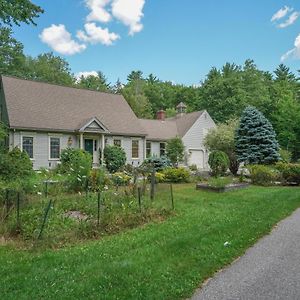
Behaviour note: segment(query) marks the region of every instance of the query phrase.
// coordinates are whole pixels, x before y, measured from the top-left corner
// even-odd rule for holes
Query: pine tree
[[[270,164],[275,162],[279,160],[279,145],[276,139],[276,134],[270,122],[265,118],[263,114],[254,107],[248,106],[243,112],[241,117],[240,124],[237,130],[235,139],[236,145],[236,150],[237,158],[239,162],[243,162],[247,164]]]

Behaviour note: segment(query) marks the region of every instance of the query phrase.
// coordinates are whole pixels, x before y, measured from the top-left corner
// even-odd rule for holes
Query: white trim
[[[21,140],[20,145],[20,149],[23,153],[23,137],[31,137],[33,140],[32,146],[33,157],[29,159],[32,161],[35,161],[35,140],[36,134],[34,133],[28,133],[28,134],[25,132],[21,132],[20,137]]]
[[[102,123],[95,117],[91,119],[86,123],[86,124],[79,129],[79,132],[84,132],[87,127],[94,122],[95,122],[99,125],[98,126],[102,128],[101,130],[106,133],[109,133],[109,130],[105,127],[103,123]]]
[[[139,155],[140,147],[140,140],[142,139],[139,139],[131,138],[131,160],[139,160],[140,158],[140,153]],[[133,155],[133,152],[132,145],[133,141],[138,141],[138,155],[137,157],[133,157],[132,153]]]
[[[53,135],[49,135],[48,140],[48,160],[51,161],[60,161],[61,147],[61,137],[59,136]],[[51,138],[54,138],[59,139],[59,158],[51,158]]]

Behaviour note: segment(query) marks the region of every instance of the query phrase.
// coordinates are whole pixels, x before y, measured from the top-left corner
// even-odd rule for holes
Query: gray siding
[[[120,139],[121,141],[121,145],[124,150],[126,154],[126,159],[127,157],[126,163],[131,165],[136,166],[140,165],[144,160],[145,154],[144,156],[145,150],[145,144],[144,146],[145,139],[140,137],[134,137],[114,136],[106,136],[107,142],[107,144],[112,145],[113,145],[113,140],[116,139]],[[139,140],[139,158],[137,159],[132,159],[132,140]]]
[[[33,168],[36,170],[42,168],[52,168],[56,166],[59,160],[54,160],[50,159],[50,152],[49,154],[50,144],[49,146],[51,136],[60,138],[60,146],[62,150],[68,147],[68,141],[70,136],[73,141],[71,147],[78,147],[79,144],[77,136],[70,134],[39,132],[15,131],[16,132],[10,131],[10,143],[9,145],[11,149],[15,147],[22,149],[22,136],[33,136],[33,156],[34,156],[32,160],[33,164]]]
[[[183,137],[182,139],[185,146],[186,152],[186,156],[187,164],[189,164],[189,150],[193,149],[202,150],[203,150],[204,154],[204,168],[208,170],[208,153],[203,144],[204,138],[207,133],[209,129],[217,127],[216,126],[216,125],[210,116],[207,112],[204,112],[188,131]]]

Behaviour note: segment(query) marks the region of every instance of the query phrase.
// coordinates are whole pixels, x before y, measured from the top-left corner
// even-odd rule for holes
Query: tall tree
[[[237,160],[235,148],[235,133],[238,127],[238,123],[239,123],[237,119],[233,119],[221,124],[220,124],[215,128],[211,129],[206,136],[204,140],[204,144],[209,151],[221,151],[226,153],[229,159],[230,163],[229,168],[233,175],[236,175],[239,167],[239,164]]]
[[[28,24],[32,24],[36,25],[33,19],[37,17],[45,11],[39,6],[34,4],[29,0],[0,0],[0,25],[2,23],[10,26],[13,24],[20,25],[21,22],[24,22]]]
[[[110,85],[111,84],[107,82],[107,79],[104,74],[100,71],[97,72],[98,76],[90,75],[86,77],[82,76],[81,77],[78,82],[77,85],[81,87],[98,91],[107,92],[112,90]]]
[[[237,158],[238,162],[243,162],[247,164],[270,164],[275,162],[279,160],[279,145],[276,139],[276,135],[270,122],[266,119],[262,113],[252,106],[248,106],[243,112],[240,121],[238,129],[236,133],[235,142],[236,140],[236,150]]]
[[[12,31],[10,28],[0,27],[0,74],[9,75],[21,76],[24,72],[25,55],[23,53],[23,44],[18,41],[12,37]]]
[[[28,70],[29,70],[26,78],[43,81],[56,84],[67,85],[73,85],[75,80],[70,68],[69,63],[64,59],[59,56],[56,56],[52,53],[47,53],[36,56],[36,58],[27,57],[26,62]]]

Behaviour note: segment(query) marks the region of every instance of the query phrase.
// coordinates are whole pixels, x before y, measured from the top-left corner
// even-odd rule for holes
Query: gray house
[[[53,168],[59,163],[61,150],[70,147],[84,149],[93,155],[93,163],[95,167],[99,165],[99,161],[102,157],[105,145],[116,145],[122,147],[125,151],[128,163],[137,166],[147,157],[165,155],[166,140],[177,136],[181,137],[186,148],[185,163],[189,165],[195,164],[201,169],[207,169],[208,154],[203,145],[203,138],[209,129],[215,127],[215,123],[206,111],[186,113],[186,107],[182,102],[177,106],[178,112],[177,117],[165,119],[165,111],[158,111],[156,120],[138,119],[124,98],[119,95],[57,85],[5,76],[1,76],[0,95],[0,120],[9,127],[9,148],[19,147],[23,151],[28,153],[35,169],[44,168]]]

